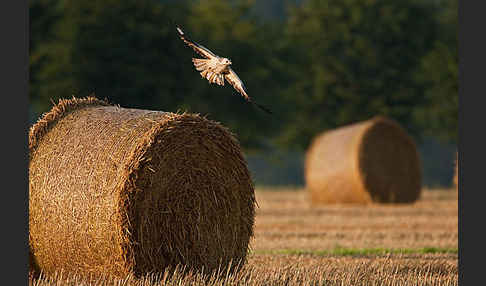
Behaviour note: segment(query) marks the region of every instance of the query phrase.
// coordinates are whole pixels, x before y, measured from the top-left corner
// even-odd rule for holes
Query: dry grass
[[[422,194],[422,198],[413,204],[389,204],[353,205],[343,204],[339,205],[313,206],[309,203],[308,193],[303,190],[299,190],[295,192],[257,192],[257,200],[260,207],[257,211],[255,226],[255,235],[251,244],[253,250],[288,249],[319,250],[340,247],[357,249],[362,248],[423,248],[427,247],[450,248],[457,248],[458,238],[458,210],[457,197],[454,192],[427,190]]]
[[[342,257],[320,258],[309,256],[260,256],[250,258],[248,264],[239,272],[235,274],[224,273],[209,275],[202,275],[198,273],[168,272],[156,275],[149,275],[138,279],[132,276],[121,279],[106,277],[91,280],[87,277],[73,274],[58,274],[53,277],[34,280],[30,280],[30,285],[77,285],[138,285],[142,286],[169,285],[279,285],[401,285],[458,285],[457,278],[458,272],[456,258],[450,255],[430,255],[417,257],[412,255],[402,255],[379,257],[362,257],[356,258]]]
[[[239,273],[203,276],[200,272],[181,273],[183,271],[169,272],[138,278],[129,275],[124,279],[104,277],[89,281],[88,277],[74,274],[58,274],[52,278],[30,279],[30,285],[168,285],[458,285],[458,242],[457,197],[453,191],[425,190],[419,200],[413,204],[401,205],[385,205],[373,204],[365,206],[333,205],[316,208],[310,206],[303,190],[257,190],[256,195],[259,206],[256,213],[255,236],[251,242],[252,250],[245,265]],[[333,251],[336,246],[364,250],[371,248],[407,249],[403,253],[367,254],[340,254]],[[435,253],[423,253],[423,248],[436,247]]]

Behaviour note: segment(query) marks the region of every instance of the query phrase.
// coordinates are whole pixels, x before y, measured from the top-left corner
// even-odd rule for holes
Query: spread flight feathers
[[[207,79],[211,83],[215,83],[219,85],[224,85],[224,79],[230,83],[233,87],[236,90],[249,102],[260,108],[266,112],[271,114],[272,112],[265,107],[254,102],[248,95],[244,85],[240,78],[237,75],[230,66],[232,63],[229,59],[218,56],[203,46],[189,39],[183,32],[180,27],[176,27],[179,37],[198,54],[203,57],[203,59],[197,58],[193,58],[192,61],[197,71],[199,71],[202,77]]]

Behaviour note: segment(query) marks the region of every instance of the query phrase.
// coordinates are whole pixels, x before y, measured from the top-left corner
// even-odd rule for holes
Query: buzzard
[[[216,55],[208,49],[203,46],[188,39],[180,27],[176,26],[177,31],[181,39],[198,54],[203,57],[203,59],[197,58],[193,58],[192,61],[197,71],[199,71],[202,77],[207,79],[211,83],[215,83],[222,86],[224,85],[224,80],[228,81],[247,101],[253,104],[270,114],[272,113],[269,109],[253,101],[248,95],[242,81],[230,66],[232,63],[228,58],[220,57]]]

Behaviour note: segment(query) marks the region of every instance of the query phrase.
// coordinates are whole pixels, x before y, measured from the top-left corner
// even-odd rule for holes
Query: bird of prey
[[[180,27],[176,26],[177,31],[181,39],[198,54],[203,57],[203,59],[197,58],[193,58],[192,61],[197,71],[199,71],[201,76],[209,81],[209,83],[215,83],[222,86],[224,85],[224,79],[230,83],[247,101],[255,105],[270,114],[272,113],[269,109],[253,101],[248,95],[242,81],[230,66],[232,63],[228,58],[220,57],[216,55],[208,49],[201,45],[188,39]]]

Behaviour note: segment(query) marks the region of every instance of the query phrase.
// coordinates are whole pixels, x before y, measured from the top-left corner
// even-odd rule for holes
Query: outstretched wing
[[[250,103],[254,104],[266,112],[270,114],[273,114],[270,110],[263,106],[255,102],[249,97],[247,93],[244,85],[240,78],[237,75],[229,66],[228,68],[228,72],[224,74],[225,79]]]
[[[204,57],[209,59],[214,57],[218,57],[215,54],[208,49],[203,46],[196,43],[187,38],[182,30],[177,26],[176,28],[179,35],[182,40],[196,52],[200,55]]]
[[[244,85],[240,78],[237,75],[229,66],[228,68],[228,72],[224,74],[225,79],[248,101],[251,101],[247,93]]]

